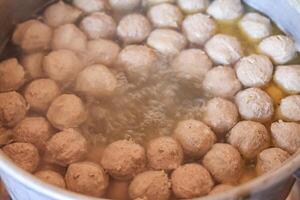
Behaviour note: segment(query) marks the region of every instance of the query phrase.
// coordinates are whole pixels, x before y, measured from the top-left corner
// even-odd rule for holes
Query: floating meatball
[[[254,54],[249,56],[241,58],[240,60],[235,66],[236,73],[238,78],[245,87],[263,87],[265,86],[271,81],[273,73],[273,65],[271,61],[270,61],[268,57],[261,55]]]
[[[104,11],[107,6],[106,0],[88,0],[90,1],[82,0],[73,0],[73,5],[80,9],[84,12],[86,13],[90,13],[100,11]]]
[[[197,14],[190,15],[185,18],[182,26],[183,32],[187,38],[190,43],[202,46],[209,39],[215,34],[216,30],[216,24],[214,20],[209,16],[201,13],[197,13]]]
[[[87,143],[86,139],[82,136],[80,132],[79,132],[74,129],[65,129],[65,130],[57,133],[48,140],[46,146],[46,151],[45,156],[47,161],[58,164],[62,166],[65,166],[82,160],[86,157],[88,149]]]
[[[262,40],[258,47],[261,53],[262,53],[268,56],[277,64],[282,64],[286,63],[295,57],[297,51],[293,40],[287,36],[281,35],[275,35],[266,38]]]
[[[258,175],[261,175],[270,171],[278,168],[290,157],[289,153],[279,148],[270,148],[263,151],[259,154],[257,158],[256,171]]]
[[[67,188],[71,190],[72,191],[80,193],[91,196],[99,197],[104,195],[108,186],[109,182],[109,178],[108,176],[102,167],[95,163],[91,162],[77,162],[79,163],[74,163],[69,166],[66,173],[65,177]]]
[[[220,184],[216,186],[210,191],[209,195],[222,193],[223,192],[230,190],[234,188],[234,186],[226,184]]]
[[[280,105],[278,109],[278,113],[281,119],[288,121],[296,121],[294,122],[300,121],[300,95],[293,95],[282,99],[280,103]]]
[[[167,3],[175,3],[176,0],[142,0],[142,2],[143,6],[148,7],[153,6],[158,4]]]
[[[50,184],[61,188],[65,188],[65,182],[63,176],[58,173],[54,171],[48,170],[42,170],[44,171],[39,171],[34,174],[35,176],[45,182]]]
[[[163,171],[147,171],[142,173],[141,173],[134,177],[134,178],[130,184],[129,189],[129,195],[131,199],[144,199],[167,200],[170,198],[171,192],[171,184],[167,174]]]
[[[239,60],[242,56],[243,55],[243,51],[240,43],[237,38],[236,38],[232,36],[222,34],[218,34],[214,36],[205,44],[205,49],[207,53],[216,64],[222,64],[226,65],[233,64]]]
[[[110,0],[108,1],[111,7],[114,11],[121,12],[128,12],[132,11],[138,7],[140,6],[141,2],[141,0]]]
[[[35,171],[37,169],[40,159],[40,157],[37,148],[33,145],[29,143],[14,143],[4,146],[2,149],[5,154],[18,166],[24,170],[25,170],[31,173]]]
[[[151,25],[147,18],[140,14],[135,14],[129,14],[122,18],[118,25],[117,30],[117,34],[118,36],[125,44],[140,43],[144,41],[147,38],[151,31]]]
[[[0,93],[0,125],[8,126],[9,127],[13,127],[20,121],[24,118],[27,112],[28,108],[27,104],[23,96],[16,92],[7,92],[5,93]]]
[[[261,122],[266,122],[270,120],[271,120],[272,116],[273,116],[274,110],[273,102],[271,98],[267,93],[262,90],[258,88],[249,88],[239,92],[235,97],[235,101],[237,106],[238,106],[239,112],[242,118],[247,120],[251,120]]]
[[[43,61],[45,54],[44,52],[38,52],[36,53],[28,54],[22,57],[20,61],[30,79],[33,79],[45,77],[45,75],[43,69]]]
[[[238,123],[232,128],[227,136],[227,140],[230,144],[236,148],[237,148],[244,158],[248,159],[252,159],[256,157],[259,153],[270,146],[271,139],[269,134],[268,131],[264,125],[258,122],[250,121],[241,121]]]
[[[126,200],[130,199],[129,197],[128,190],[129,186],[129,182],[127,181],[114,180],[110,180],[108,190],[107,188],[106,198],[111,199],[122,200]]]
[[[174,137],[178,140],[181,145],[183,149],[185,154],[188,156],[199,158],[209,151],[209,150],[216,141],[216,137],[213,131],[206,125],[200,121],[195,120],[191,119],[191,120],[180,121],[177,125],[174,131]]]
[[[288,122],[278,121],[280,122],[276,122],[272,123],[271,128],[271,132],[274,145],[290,153],[291,154],[295,153],[300,147],[300,124],[293,122]]]
[[[276,69],[274,76],[274,80],[278,86],[279,86],[286,92],[294,94],[295,93],[300,93],[300,65],[288,65],[284,66],[277,66]]]
[[[211,173],[213,177],[217,182],[224,183],[235,183],[238,181],[242,174],[243,165],[243,161],[241,156],[237,149],[236,149],[231,145],[223,143],[218,143],[214,145],[213,145],[212,149],[204,156],[203,161],[202,161],[205,168]]]
[[[181,10],[186,13],[188,14],[192,14],[205,11],[209,4],[209,0],[177,0],[177,3]]]
[[[6,92],[16,90],[18,89],[24,84],[25,80],[25,72],[23,66],[22,66],[18,63],[17,59],[13,58],[12,59],[8,59],[1,62],[0,65],[0,92]]]
[[[172,187],[173,193],[174,191],[175,196],[181,199],[190,199],[196,197],[200,197],[206,195],[210,192],[214,185],[213,179],[212,178],[208,171],[202,166],[198,164],[192,163],[190,164],[186,164],[181,166],[174,171],[171,176]]]
[[[211,15],[216,19],[221,20],[233,20],[237,18],[242,15],[243,11],[244,11],[243,6],[240,0],[214,0],[209,6],[207,10],[207,13]]]
[[[146,164],[146,157],[144,148],[140,145],[128,140],[119,140],[108,145],[104,151],[102,158],[101,163],[104,169],[107,170],[110,175],[117,179],[122,180],[127,180],[131,178],[136,175],[144,169]]]
[[[232,67],[226,66],[219,66],[211,69],[206,75],[203,81],[203,87],[204,91],[211,95],[226,98],[232,98],[242,87],[240,82],[236,76],[235,72]]]
[[[221,138],[238,122],[239,114],[238,115],[238,110],[235,104],[228,100],[221,98],[213,98],[207,102],[203,116],[203,121],[210,127],[211,127],[214,132]]]

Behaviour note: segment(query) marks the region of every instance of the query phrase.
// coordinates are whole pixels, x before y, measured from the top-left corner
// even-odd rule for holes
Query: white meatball
[[[186,13],[188,14],[192,14],[205,11],[209,4],[209,0],[177,0],[177,3],[181,10]]]
[[[273,73],[273,65],[269,58],[267,56],[254,54],[246,57],[243,57],[235,66],[236,73],[238,78],[245,87],[261,87],[265,86],[271,81]]]
[[[260,52],[270,57],[274,62],[278,64],[282,64],[286,63],[295,57],[296,53],[296,47],[294,42],[290,37],[282,35],[275,35],[266,38],[262,40],[258,47]]]
[[[294,122],[300,121],[300,95],[293,95],[282,99],[280,103],[280,105],[278,109],[278,113],[280,118],[287,121],[296,121]]]
[[[216,33],[216,24],[214,20],[208,15],[202,14],[203,13],[199,13],[197,14],[187,16],[183,22],[183,24],[182,28],[185,35],[190,43],[198,45],[204,45],[205,42]]]
[[[80,9],[86,13],[90,13],[100,11],[104,11],[107,5],[106,4],[106,0],[77,0],[73,0],[73,5]]]
[[[300,65],[287,65],[285,66],[277,66],[275,72],[274,76],[274,80],[278,86],[279,85],[285,92],[292,93],[300,93]]]
[[[272,99],[271,98],[267,93],[262,90],[258,88],[248,88],[238,93],[235,98],[235,101],[238,107],[239,111],[240,114],[243,119],[256,121],[261,122],[265,122],[269,121],[272,117],[274,112],[274,108]]]
[[[187,44],[187,42],[184,36],[178,32],[170,29],[157,29],[153,31],[152,31],[148,38],[147,43],[149,46],[155,49],[165,56],[170,57],[177,56],[175,55],[179,54],[182,49],[184,49]]]
[[[175,3],[176,0],[142,0],[142,3],[144,7],[152,6],[155,5],[163,3]]]
[[[243,11],[244,11],[243,6],[240,0],[214,0],[209,6],[207,10],[207,13],[211,15],[216,19],[221,20],[232,20],[237,18],[242,15]]]
[[[204,91],[213,96],[216,96],[226,98],[230,98],[234,96],[241,88],[241,84],[237,78],[235,74],[235,72],[231,67],[225,66],[219,66],[211,69],[206,75],[203,81],[203,87]]]
[[[109,3],[112,9],[116,11],[123,12],[128,12],[133,10],[139,6],[141,2],[141,0],[109,0]]]
[[[205,44],[205,49],[207,53],[216,64],[222,64],[227,65],[232,64],[236,62],[242,57],[243,53],[243,51],[240,43],[237,38],[228,35],[222,34],[218,34],[214,36]]]
[[[45,77],[45,75],[43,69],[43,61],[45,54],[44,52],[38,52],[36,53],[28,54],[23,56],[20,61],[30,79],[34,79],[38,78]]]
[[[264,38],[272,34],[272,27],[270,19],[258,13],[252,12],[250,13],[248,13],[240,20],[239,25],[243,32],[249,37],[256,40]]]
[[[117,26],[113,18],[103,12],[96,12],[89,15],[84,18],[83,19],[80,24],[80,28],[85,32],[89,39],[109,38],[113,38],[115,35]]]

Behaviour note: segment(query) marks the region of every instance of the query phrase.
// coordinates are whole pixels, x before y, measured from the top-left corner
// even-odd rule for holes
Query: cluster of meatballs
[[[1,136],[9,133],[12,137],[7,144],[1,144],[3,152],[19,166],[44,181],[59,187],[90,196],[123,199],[167,200],[171,198],[186,199],[219,193],[228,190],[241,183],[243,178],[247,175],[246,163],[255,163],[254,174],[261,175],[281,166],[300,146],[300,65],[290,63],[297,55],[295,44],[290,37],[283,35],[273,35],[271,22],[267,17],[255,12],[244,13],[244,8],[240,0],[137,0],[73,0],[73,5],[60,1],[49,6],[40,19],[32,19],[17,25],[12,37],[12,42],[24,52],[22,56],[5,60],[0,63],[0,126]],[[118,87],[116,72],[121,71],[125,73],[129,81],[138,84],[145,83],[159,68],[159,59],[164,59],[177,79],[191,81],[201,86],[196,93],[207,98],[201,119],[184,119],[178,122],[169,135],[152,138],[143,145],[132,139],[117,140],[100,149],[93,159],[88,159],[92,155],[89,141],[82,133],[80,127],[87,119],[89,115],[86,104],[88,99],[108,99],[116,94]],[[237,23],[241,32],[258,44],[256,54],[245,55],[243,47],[238,38],[224,34],[218,28],[218,22]],[[278,100],[274,96],[274,90],[282,94]]]

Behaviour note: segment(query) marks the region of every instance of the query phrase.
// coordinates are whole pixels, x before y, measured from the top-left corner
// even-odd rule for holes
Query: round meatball
[[[214,20],[208,15],[202,14],[203,13],[199,13],[191,15],[190,15],[185,18],[182,26],[183,32],[187,38],[190,43],[202,46],[209,39],[215,34],[216,30],[216,24]],[[201,24],[201,26],[198,25]]]
[[[247,120],[251,120],[261,122],[265,122],[270,121],[272,117],[274,112],[274,107],[273,102],[271,98],[267,93],[262,90],[258,88],[249,88],[239,92],[235,97],[235,101],[237,106],[238,106],[239,112],[242,118]]]
[[[236,74],[238,78],[245,87],[263,87],[265,86],[271,81],[273,73],[273,65],[269,58],[263,55],[260,55],[254,54],[249,56],[241,58],[240,60],[235,66]]]
[[[293,122],[288,122],[278,121],[280,122],[276,122],[272,123],[271,128],[271,132],[274,145],[290,153],[291,154],[295,153],[300,147],[300,124]]]
[[[99,197],[105,194],[107,188],[109,183],[109,178],[108,176],[102,167],[95,163],[91,162],[80,162],[76,163],[70,164],[67,170],[65,177],[66,184],[68,189],[72,191],[80,193],[91,196]]]
[[[218,184],[220,185],[216,185],[210,192],[209,195],[222,193],[223,192],[230,190],[234,188],[234,186],[226,184]]]
[[[187,14],[192,14],[205,11],[209,4],[209,0],[177,0],[177,3],[181,10]]]
[[[237,183],[242,174],[243,165],[243,161],[241,156],[238,150],[236,149],[231,145],[223,143],[218,143],[214,145],[213,146],[209,152],[204,156],[203,161],[202,161],[204,166],[212,175],[217,182],[224,183]]]
[[[211,69],[206,75],[203,81],[203,90],[208,94],[215,96],[226,98],[232,98],[242,87],[240,82],[236,76],[235,71],[231,67],[225,66],[219,66]]]
[[[45,54],[44,52],[35,52],[37,53],[33,53],[22,56],[21,61],[20,61],[22,66],[23,66],[27,75],[30,79],[33,79],[45,77],[45,75],[43,69],[43,61]]]
[[[270,148],[263,151],[258,155],[257,160],[256,169],[256,173],[259,175],[261,175],[275,169],[279,168],[290,156],[291,155],[287,152],[279,148]]]
[[[153,6],[158,4],[167,3],[175,3],[176,0],[142,0],[142,3],[144,7],[148,7]]]
[[[27,112],[28,108],[27,104],[23,96],[16,92],[7,92],[5,93],[0,93],[0,125],[8,126],[9,127],[13,127],[20,121],[24,118]]]
[[[210,192],[214,185],[213,179],[212,178],[208,171],[202,166],[198,164],[192,163],[190,164],[186,164],[181,166],[174,171],[171,176],[172,189],[176,197],[180,198],[181,199],[190,199],[196,197],[200,197],[206,195]]]
[[[271,139],[269,134],[268,131],[264,125],[258,122],[250,121],[241,121],[238,123],[232,128],[227,136],[227,140],[230,144],[236,148],[237,148],[244,158],[248,159],[252,159],[256,157],[261,151],[269,147],[270,145]]]
[[[271,35],[272,31],[272,27],[270,19],[258,13],[252,12],[251,13],[247,13],[239,22],[239,25],[242,30],[246,35],[252,39],[257,40],[264,38]]]
[[[221,20],[233,20],[237,18],[242,15],[243,11],[244,11],[243,6],[240,0],[214,0],[209,6],[207,10],[207,13],[211,15],[216,19]]]
[[[8,59],[1,62],[0,65],[0,92],[6,92],[10,91],[17,90],[24,84],[25,80],[25,72],[23,66],[22,66],[18,63],[17,59],[13,58],[12,59]]]
[[[203,121],[210,127],[211,127],[214,132],[221,138],[238,122],[239,117],[238,110],[235,104],[228,100],[221,98],[213,98],[207,102],[203,116]]]
[[[114,11],[121,12],[128,12],[132,11],[138,7],[140,6],[141,0],[110,0],[108,1],[111,7]]]
[[[300,65],[288,65],[284,66],[277,66],[275,72],[274,76],[274,80],[278,86],[279,86],[286,92],[294,94],[296,93],[300,93]]]
[[[206,125],[200,121],[199,121],[191,119],[190,120],[180,121],[177,125],[174,131],[174,137],[178,140],[181,145],[183,149],[185,154],[188,156],[199,158],[209,151],[209,150],[216,141],[216,137],[213,131]]]
[[[33,172],[37,169],[40,159],[39,153],[36,147],[33,145],[29,143],[13,143],[5,146],[2,149],[5,154],[18,166],[24,170],[31,173]]]
[[[282,99],[280,103],[280,105],[278,109],[278,113],[281,119],[288,121],[293,121],[297,122],[300,121],[300,95],[293,95]]]
[[[140,43],[144,41],[147,38],[151,31],[151,25],[147,18],[144,16],[140,14],[135,13],[133,14],[129,14],[122,18],[118,25],[117,30],[117,34],[118,36],[125,44]]]
[[[90,1],[82,0],[73,0],[72,2],[74,6],[80,9],[84,12],[86,13],[90,13],[100,11],[104,11],[106,9],[107,5],[106,0],[88,0]]]
[[[134,177],[134,178],[130,184],[129,189],[129,195],[131,199],[148,199],[163,200],[167,200],[170,198],[171,192],[171,184],[167,174],[163,171],[148,171],[141,173]]]
[[[44,171],[39,171],[34,174],[36,177],[47,183],[61,188],[65,188],[65,182],[63,176],[58,173],[54,171],[48,170],[42,170]]]
[[[286,63],[295,57],[296,53],[296,48],[295,44],[293,40],[287,36],[283,35],[275,35],[266,38],[262,40],[258,47],[260,52],[268,56],[277,64],[282,64]]]
[[[167,3],[162,3],[164,4],[159,4],[152,7],[150,9],[148,12],[148,16],[154,27],[159,28],[180,28],[181,24],[183,20],[183,16],[180,10],[177,6]]]
[[[128,140],[121,140],[114,142],[107,146],[103,153],[102,160],[101,158],[101,163],[104,169],[108,171],[110,175],[117,179],[122,180],[128,180],[143,170],[144,170],[146,163],[146,157],[144,148],[140,145]]]
[[[46,146],[46,150],[45,154],[46,160],[52,163],[55,163],[62,166],[66,166],[73,163],[83,160],[86,157],[88,149],[88,144],[86,140],[81,134],[81,133],[75,130],[70,128],[71,129],[66,129],[63,131],[59,132],[54,135],[47,141]]]

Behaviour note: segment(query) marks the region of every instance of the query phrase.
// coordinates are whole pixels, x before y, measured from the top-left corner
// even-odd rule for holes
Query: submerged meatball
[[[142,0],[108,0],[109,3],[111,7],[114,11],[121,12],[128,12],[132,11],[140,5],[141,1]]]
[[[230,190],[234,188],[234,186],[226,184],[220,184],[216,186],[210,191],[209,195],[210,193],[210,195],[214,194],[217,194]]]
[[[43,171],[39,171],[34,174],[35,176],[45,182],[50,184],[61,188],[65,188],[65,182],[63,176],[56,172],[51,170],[41,170]]]
[[[207,13],[211,15],[216,19],[221,20],[232,20],[237,18],[242,15],[244,8],[243,10],[243,6],[240,0],[214,0],[209,6],[207,10]]]
[[[143,6],[148,7],[153,6],[158,4],[167,3],[175,3],[176,0],[142,0]]]
[[[174,171],[171,176],[172,188],[173,191],[176,197],[183,199],[190,199],[195,197],[199,197],[207,195],[211,190],[214,184],[213,180],[211,176],[207,170],[202,166],[198,164],[192,163],[190,164],[186,164],[181,166]]]
[[[287,65],[285,66],[277,66],[276,69],[274,76],[274,80],[278,86],[280,86],[285,92],[292,93],[300,93],[300,65]]]
[[[37,169],[40,159],[39,154],[37,148],[33,145],[29,143],[14,143],[4,146],[2,149],[5,154],[18,166],[24,170],[25,170],[31,173],[35,171]]]
[[[133,141],[125,140],[120,140],[115,142],[114,142],[107,146],[103,153],[101,163],[104,169],[107,170],[110,175],[117,179],[126,180],[130,179],[137,174],[142,171],[145,167],[146,161],[146,157],[144,148],[138,144],[134,143]]]
[[[106,0],[88,0],[90,1],[82,0],[73,0],[73,5],[80,9],[84,12],[86,13],[90,13],[100,11],[104,11],[107,6],[106,4],[107,4]]]
[[[129,186],[129,182],[127,181],[123,181],[111,179],[109,183],[109,186],[106,194],[106,198],[111,199],[122,200],[126,200],[130,199],[129,197],[128,190]]]
[[[109,183],[109,178],[108,176],[102,167],[95,163],[91,162],[80,162],[76,163],[70,164],[67,170],[65,177],[67,188],[71,190],[72,191],[95,197],[99,197],[105,194],[107,188]]]
[[[293,95],[282,99],[280,103],[280,105],[278,109],[278,113],[281,119],[288,121],[296,121],[294,122],[300,121],[300,95]]]
[[[147,171],[142,173],[141,173],[134,177],[134,178],[130,184],[129,189],[129,195],[131,199],[144,199],[167,200],[169,199],[171,194],[171,189],[170,191],[171,184],[167,174],[163,171]]]
[[[192,14],[205,11],[209,4],[209,0],[177,0],[177,3],[181,10],[186,13],[188,14]]]
[[[43,69],[43,61],[45,54],[44,52],[35,52],[37,53],[28,54],[24,56],[22,56],[21,61],[20,61],[30,79],[33,79],[45,77],[45,75]]]

